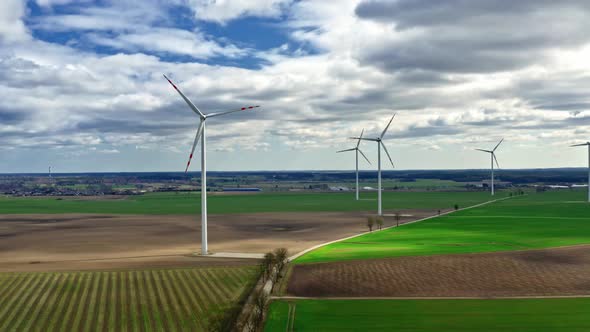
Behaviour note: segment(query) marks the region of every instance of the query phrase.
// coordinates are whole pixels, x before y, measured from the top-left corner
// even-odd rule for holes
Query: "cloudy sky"
[[[472,149],[492,147],[503,136],[506,140],[497,152],[502,168],[584,166],[587,161],[584,149],[567,148],[568,144],[590,140],[590,3],[586,1],[521,0],[517,1],[477,0],[318,1],[266,0],[132,0],[128,1],[4,0],[0,2],[0,172],[44,172],[50,164],[58,172],[115,171],[182,171],[199,121],[162,77],[167,73],[205,113],[253,104],[264,108],[208,120],[209,170],[352,169],[354,154],[335,154],[336,150],[354,146],[347,136],[358,135],[363,128],[369,136],[378,135],[394,112],[398,114],[385,139],[398,169],[483,168],[489,165],[489,157]],[[362,147],[374,164],[376,156],[375,144],[363,143]],[[198,171],[198,161],[191,168]]]

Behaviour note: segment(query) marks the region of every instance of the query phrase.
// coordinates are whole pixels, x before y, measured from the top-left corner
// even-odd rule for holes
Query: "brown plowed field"
[[[295,265],[288,286],[288,293],[295,296],[314,297],[482,297],[571,295],[590,295],[590,245],[550,249],[497,253],[412,257]]]
[[[48,271],[92,269],[161,267],[230,264],[243,264],[244,260],[213,258],[196,258],[187,256],[200,251],[200,218],[193,216],[54,214],[41,215],[0,215],[0,272],[17,271]],[[212,252],[264,253],[279,247],[285,247],[293,254],[317,244],[367,231],[365,223],[367,213],[323,212],[319,213],[270,213],[209,215],[209,245]],[[401,211],[412,216],[402,218],[403,223],[436,213],[431,210],[418,211]],[[385,227],[395,222],[391,216],[385,219]]]

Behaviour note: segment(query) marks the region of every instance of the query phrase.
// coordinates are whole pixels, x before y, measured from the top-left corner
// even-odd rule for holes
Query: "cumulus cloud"
[[[36,0],[37,5],[41,6],[42,7],[50,7],[58,5],[63,5],[74,2],[74,1],[79,2],[88,2],[91,0]]]
[[[187,56],[197,59],[204,59],[215,56],[238,57],[248,54],[248,50],[239,48],[231,43],[214,40],[197,29],[188,30],[170,27],[173,23],[168,15],[169,7],[156,1],[144,1],[138,2],[133,1],[129,2],[114,2],[98,7],[79,7],[76,13],[68,14],[47,15],[33,20],[33,27],[48,32],[56,32],[79,31],[84,32],[84,37],[76,43],[89,43],[100,46],[105,46],[115,49],[128,52],[141,52],[180,55]]]
[[[551,50],[584,45],[590,41],[587,33],[590,29],[590,22],[586,19],[590,12],[590,5],[585,1],[540,1],[530,0],[511,2],[453,0],[441,2],[400,0],[395,2],[370,0],[360,3],[355,10],[357,17],[382,23],[389,26],[391,30],[385,39],[358,53],[359,60],[376,65],[388,70],[396,70],[408,68],[449,72],[494,72],[520,69],[545,60]],[[392,54],[389,50],[396,50]]]
[[[1,2],[0,3],[0,41],[9,42],[19,41],[27,39],[29,36],[28,30],[22,20],[25,14],[25,0],[6,0]]]
[[[95,34],[88,35],[88,39],[97,45],[108,46],[117,49],[133,52],[148,51],[160,53],[184,55],[199,59],[203,59],[215,56],[238,57],[246,55],[248,51],[237,47],[233,45],[222,45],[206,37],[201,33],[197,31],[188,31],[176,29],[160,28],[137,32],[121,34],[113,37]]]
[[[186,0],[195,14],[195,17],[200,20],[211,21],[223,24],[230,20],[245,16],[268,17],[276,17],[281,15],[283,11],[293,0]]]

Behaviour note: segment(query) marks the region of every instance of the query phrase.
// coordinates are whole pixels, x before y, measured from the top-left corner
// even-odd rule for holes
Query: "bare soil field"
[[[286,291],[290,295],[308,297],[484,297],[590,295],[590,245],[537,250],[478,254],[406,257],[383,259],[295,265]]]
[[[129,268],[157,266],[190,266],[206,264],[243,264],[246,260],[191,257],[192,253],[200,251],[200,217],[193,216],[120,215],[50,214],[44,215],[0,215],[0,272],[15,271],[45,271],[118,268]],[[366,213],[328,212],[324,213],[270,213],[215,215],[209,215],[209,237],[210,251],[215,252],[263,253],[278,247],[286,247],[292,254],[317,244],[366,231]],[[402,223],[432,215],[437,211],[425,211],[405,210]],[[395,222],[391,216],[385,219],[385,227]]]

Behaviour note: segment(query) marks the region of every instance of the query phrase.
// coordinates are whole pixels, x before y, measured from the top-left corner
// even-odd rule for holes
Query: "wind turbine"
[[[378,146],[378,215],[383,215],[382,210],[382,195],[381,174],[381,146],[389,158],[389,159],[393,167],[395,167],[389,153],[384,144],[382,140],[388,129],[396,114],[394,114],[389,122],[379,137],[375,138],[351,137],[351,139],[365,140],[377,142]]]
[[[231,113],[253,109],[261,106],[249,106],[227,111],[205,114],[200,111],[181,91],[166,75],[163,75],[166,79],[174,88],[188,105],[200,118],[200,122],[194,141],[186,167],[185,174],[188,170],[197,144],[200,138],[201,140],[201,227],[202,246],[201,253],[203,255],[207,255],[208,251],[207,230],[207,193],[206,170],[206,128],[205,123],[208,118],[224,115]]]
[[[588,172],[589,170],[588,179],[588,202],[590,202],[590,142],[586,142],[586,143],[572,145],[571,147],[586,146],[588,146],[588,155],[589,161]]]
[[[359,198],[359,172],[358,167],[359,153],[363,156],[368,163],[371,164],[367,157],[365,155],[359,148],[360,143],[364,132],[364,129],[363,129],[359,138],[357,142],[357,144],[355,148],[348,149],[337,151],[337,153],[339,153],[351,151],[355,151],[356,157],[356,199],[358,202]]]
[[[476,150],[488,153],[490,153],[491,157],[491,195],[493,196],[495,195],[494,186],[494,160],[498,168],[500,168],[499,164],[495,155],[496,150],[503,141],[504,139],[503,137],[498,144],[491,150],[477,149]]]

